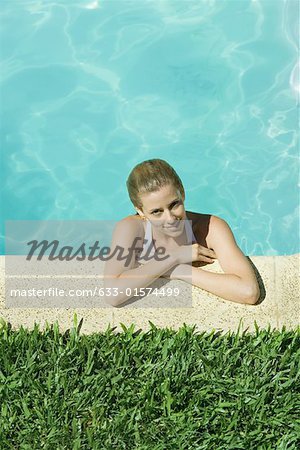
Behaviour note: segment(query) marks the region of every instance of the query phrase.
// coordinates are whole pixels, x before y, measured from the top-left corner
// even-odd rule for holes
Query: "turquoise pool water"
[[[153,0],[149,1],[107,0],[67,1],[1,0],[1,138],[2,142],[1,179],[1,254],[4,252],[4,220],[118,220],[134,211],[127,194],[125,182],[130,169],[141,160],[158,157],[171,163],[182,178],[186,191],[186,209],[219,215],[228,221],[242,250],[249,255],[285,255],[299,252],[299,185],[298,134],[299,82],[298,41],[299,5],[298,0],[217,0]]]

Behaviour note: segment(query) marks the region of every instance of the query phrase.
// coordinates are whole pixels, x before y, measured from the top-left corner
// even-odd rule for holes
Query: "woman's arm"
[[[249,291],[247,283],[240,277],[234,274],[224,274],[209,272],[200,268],[192,267],[187,264],[180,264],[182,265],[177,265],[170,275],[170,279],[178,279],[189,283],[227,300],[239,303],[248,304],[255,304],[258,299],[258,295],[253,295],[252,291]]]
[[[170,279],[179,279],[190,283],[227,300],[239,303],[251,304],[255,304],[258,300],[260,293],[258,283],[253,270],[248,260],[237,245],[232,232],[226,221],[216,216],[212,216],[211,219],[208,238],[210,247],[214,249],[220,264],[224,272],[223,274],[209,272],[205,270],[185,264],[177,265],[170,275]]]
[[[138,293],[138,289],[147,287],[163,274],[165,272],[177,263],[173,256],[168,255],[168,259],[159,261],[152,259],[142,266],[133,269],[127,270],[115,277],[111,278],[104,278],[104,287],[108,294],[107,288],[111,288],[111,292],[115,291],[118,295],[107,295],[106,300],[111,306],[119,306],[134,295],[135,291]],[[126,289],[129,294],[128,296],[126,293]]]
[[[119,306],[134,295],[141,288],[145,288],[164,273],[177,264],[177,257],[168,253],[156,255],[156,258],[152,258],[142,266],[136,268],[135,259],[135,253],[131,251],[131,257],[126,261],[123,256],[128,255],[138,234],[135,221],[126,219],[122,219],[116,226],[112,238],[111,250],[105,265],[104,278],[105,302],[112,306]],[[116,249],[118,248],[123,251],[124,255],[117,254]],[[141,242],[137,245],[141,248]]]

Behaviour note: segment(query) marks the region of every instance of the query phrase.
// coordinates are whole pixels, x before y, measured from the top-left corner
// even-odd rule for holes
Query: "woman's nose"
[[[168,223],[171,222],[169,223],[174,223],[175,219],[176,221],[176,216],[175,216],[169,211],[168,210],[165,214],[165,219]]]

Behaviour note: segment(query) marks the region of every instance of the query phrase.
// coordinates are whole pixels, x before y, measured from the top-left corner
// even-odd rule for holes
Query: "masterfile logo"
[[[149,307],[154,308],[192,307],[192,286],[186,283],[171,281],[159,276],[154,277],[152,283],[142,287],[139,279],[147,273],[147,263],[151,261],[163,261],[171,257],[164,247],[155,245],[155,241],[150,243],[146,252],[141,253],[147,240],[137,236],[127,248],[123,247],[112,240],[117,221],[7,221],[6,226],[5,285],[5,308],[21,307],[26,308],[95,308],[112,307],[111,298],[122,295],[127,301],[121,306],[139,308]],[[104,279],[111,277],[104,272],[109,260],[121,262],[126,279],[126,271],[130,270],[130,278],[138,281],[127,286],[125,282],[122,290],[111,282],[108,288]],[[144,261],[143,269],[139,269],[135,262]]]

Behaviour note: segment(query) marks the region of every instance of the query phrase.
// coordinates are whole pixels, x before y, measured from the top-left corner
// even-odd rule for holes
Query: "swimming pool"
[[[299,73],[297,42],[299,17],[298,0],[276,1],[261,0],[225,1],[204,0],[98,1],[23,1],[2,2],[1,9],[1,121],[2,159],[1,254],[4,252],[4,220],[117,220],[135,212],[128,197],[125,182],[129,171],[141,160],[158,157],[167,160],[182,178],[186,191],[186,209],[221,216],[230,224],[241,249],[248,255],[287,255],[299,252],[299,173],[298,140]]]

